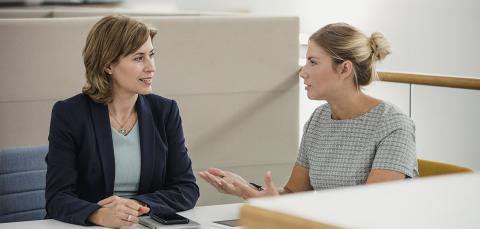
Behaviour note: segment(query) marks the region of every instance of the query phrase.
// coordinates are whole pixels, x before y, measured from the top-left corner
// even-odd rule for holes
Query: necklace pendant
[[[120,131],[119,129],[120,133],[124,135],[125,137],[127,133],[128,132],[124,129],[120,129]]]

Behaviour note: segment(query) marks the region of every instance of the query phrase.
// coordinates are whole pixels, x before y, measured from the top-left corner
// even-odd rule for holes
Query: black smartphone
[[[164,215],[154,214],[150,214],[150,217],[156,221],[162,224],[168,225],[177,224],[187,224],[189,223],[189,219],[182,216],[174,213],[175,214]]]
[[[239,227],[240,225],[240,221],[239,219],[235,219],[233,220],[229,220],[215,221],[212,223],[225,226],[227,227],[223,227],[221,228],[235,227]]]

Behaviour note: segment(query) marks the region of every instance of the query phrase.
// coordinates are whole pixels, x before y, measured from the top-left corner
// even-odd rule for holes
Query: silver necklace
[[[133,114],[134,113],[133,109],[132,111],[128,117],[125,121],[125,123],[123,124],[120,123],[113,114],[114,113],[109,112],[110,114],[110,115],[113,119],[120,127],[120,128],[116,130],[122,134],[122,135],[126,136],[128,133],[126,128],[125,127],[127,126],[128,122]]]

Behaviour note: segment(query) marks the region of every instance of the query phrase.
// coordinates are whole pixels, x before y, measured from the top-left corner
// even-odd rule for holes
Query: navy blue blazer
[[[57,102],[52,109],[49,137],[49,151],[46,158],[47,165],[46,188],[45,192],[47,217],[70,223],[82,225],[91,225],[87,218],[101,206],[96,202],[113,195],[115,171],[113,145],[108,110],[106,105],[95,102],[84,94],[80,94],[66,100]],[[199,196],[199,189],[195,182],[190,159],[187,154],[179,110],[175,101],[167,99],[157,95],[152,94],[144,96],[139,94],[135,106],[138,116],[140,135],[141,159],[141,173],[138,194],[132,198],[148,204],[153,213],[167,213],[185,210],[193,208]]]

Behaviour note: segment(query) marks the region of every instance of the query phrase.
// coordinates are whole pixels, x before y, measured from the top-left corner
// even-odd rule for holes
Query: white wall
[[[195,0],[126,0],[124,6],[128,8],[172,11],[173,10],[225,11],[248,12],[252,14],[267,15],[292,15],[299,16],[301,20],[301,33],[310,34],[319,28],[329,23],[342,21],[354,25],[366,32],[380,31],[389,39],[393,47],[393,52],[380,67],[387,70],[447,74],[480,77],[480,46],[478,42],[480,38],[480,0],[446,0],[442,1],[434,0],[344,0],[332,1],[310,0],[206,0],[199,1]]]
[[[310,34],[328,23],[343,21],[356,26],[366,32],[381,31],[390,40],[393,46],[393,55],[387,58],[382,67],[389,70],[450,74],[480,77],[480,65],[478,61],[480,57],[480,45],[477,43],[480,39],[480,0],[447,0],[443,1],[431,0],[418,1],[414,0],[349,0],[329,1],[307,0],[263,0],[252,2],[251,12],[255,14],[290,14],[299,16],[301,20],[301,32]]]
[[[368,34],[375,31],[382,32],[392,44],[393,52],[378,68],[382,70],[441,74],[480,77],[480,0],[448,0],[444,1],[426,0],[419,1],[413,0],[368,0],[358,1],[354,0],[324,1],[309,0],[289,1],[264,0],[253,3],[252,12],[256,14],[291,14],[301,16],[301,32],[307,36],[326,24],[341,21],[354,25]],[[409,85],[377,82],[365,89],[367,93],[389,101],[397,105],[407,114],[411,113],[417,127],[417,147],[418,157],[460,164],[480,171],[480,143],[477,139],[480,135],[480,122],[477,117],[480,112],[480,91],[424,87],[420,86],[413,88],[411,102]],[[301,128],[313,111],[321,102],[308,100],[300,82],[300,112],[299,116]]]
[[[389,40],[392,45],[393,52],[383,63],[378,66],[379,70],[426,73],[480,77],[480,1],[476,0],[387,0],[340,0],[336,1],[302,0],[203,0],[201,4],[194,0],[163,0],[162,3],[174,4],[180,10],[202,10],[247,12],[258,15],[292,15],[299,16],[301,20],[301,32],[307,36],[326,24],[343,21],[353,25],[368,33],[376,31],[382,32]],[[480,170],[480,154],[473,154],[480,149],[480,141],[474,141],[469,137],[456,137],[456,152],[443,140],[447,138],[443,133],[449,133],[449,125],[435,131],[442,133],[439,135],[427,128],[432,124],[423,115],[437,116],[436,112],[443,112],[442,117],[459,118],[459,125],[466,130],[462,133],[472,136],[480,137],[480,121],[470,116],[464,118],[461,113],[480,114],[479,93],[466,91],[469,96],[457,96],[453,99],[436,100],[437,106],[459,103],[463,105],[450,109],[435,108],[425,111],[427,104],[423,105],[427,99],[420,97],[418,102],[413,101],[415,110],[411,115],[417,125],[417,146],[421,157],[465,164]],[[411,90],[405,85],[377,84],[365,89],[368,93],[392,102],[406,112],[412,112],[405,104],[410,102],[407,96]],[[324,102],[307,100],[302,81],[300,85],[299,122],[300,131],[314,109]],[[418,86],[413,96],[427,95],[442,98],[442,89],[432,91]],[[141,0],[135,0],[135,4],[141,4]],[[153,0],[142,0],[149,3]],[[422,115],[414,115],[419,111]]]
[[[387,58],[380,68],[395,71],[417,72],[447,74],[480,77],[480,46],[478,42],[480,38],[480,0],[446,0],[442,1],[434,0],[340,0],[336,1],[304,0],[206,0],[199,1],[195,0],[128,0],[124,3],[124,7],[139,9],[162,9],[166,11],[179,10],[226,11],[244,12],[261,15],[290,15],[299,16],[301,20],[301,33],[310,34],[326,24],[342,21],[353,25],[368,33],[380,30],[392,42],[393,54]]]

